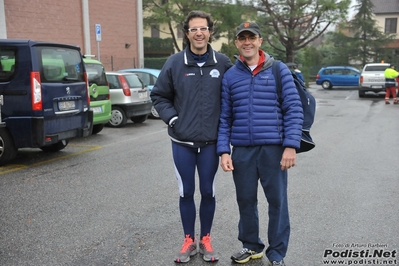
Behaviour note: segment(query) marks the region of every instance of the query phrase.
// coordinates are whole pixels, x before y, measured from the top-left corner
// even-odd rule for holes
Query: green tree
[[[223,43],[220,52],[224,54],[229,57],[232,62],[234,63],[236,59],[235,60],[235,55],[239,54],[238,53],[238,51],[235,45],[234,46],[234,42],[231,42],[227,43]]]
[[[185,16],[193,9],[195,9],[200,6],[207,1],[199,0],[143,0],[143,8],[144,14],[148,14],[143,16],[143,23],[145,28],[151,27],[155,28],[159,31],[170,35],[174,47],[179,50],[179,46],[177,42],[177,37],[174,29],[176,28],[180,30]],[[162,24],[167,24],[167,29],[165,30],[161,29],[160,26]]]
[[[353,35],[347,39],[350,44],[348,51],[349,59],[360,62],[363,65],[369,62],[379,62],[382,60],[392,59],[392,50],[383,48],[393,40],[394,36],[393,34],[387,34],[383,32],[378,27],[373,15],[372,10],[374,6],[371,0],[357,0],[357,5],[355,5],[355,9],[357,12],[353,20],[350,21],[348,29]]]
[[[263,41],[261,48],[261,49],[274,57],[275,59],[280,60],[284,62],[290,62],[288,61],[286,61],[286,57],[284,52],[284,48],[283,45],[276,40],[272,41],[273,44],[274,42],[274,46],[270,45],[270,42],[266,41],[265,42],[265,37],[266,36],[262,35]],[[293,61],[289,61],[291,62],[293,62]]]
[[[321,62],[323,58],[322,54],[313,46],[308,46],[301,50],[302,52],[303,50],[303,65],[304,67],[302,69],[305,80],[307,82],[311,80],[314,81],[317,74],[322,65],[321,66]]]
[[[333,0],[258,0],[257,4],[255,8],[263,13],[259,18],[260,25],[264,25],[264,38],[272,47],[281,52],[285,53],[285,57],[286,62],[294,62],[296,52],[305,47],[311,42],[325,32],[328,28],[341,19],[345,17],[351,0],[343,0],[339,1]]]
[[[349,51],[351,46],[350,42],[350,38],[344,34],[340,31],[335,32],[329,32],[325,35],[325,39],[324,44],[320,46],[318,50],[322,57],[321,61],[321,65],[325,66],[328,65],[349,65]]]
[[[215,25],[215,29],[213,35],[216,39],[220,37],[225,37],[228,39],[228,43],[234,44],[235,36],[236,29],[238,25],[242,23],[244,15],[246,19],[252,20],[256,20],[256,15],[252,6],[242,5],[241,1],[237,1],[236,4],[228,4],[224,1],[213,1],[211,5],[215,7],[210,12],[214,20]]]

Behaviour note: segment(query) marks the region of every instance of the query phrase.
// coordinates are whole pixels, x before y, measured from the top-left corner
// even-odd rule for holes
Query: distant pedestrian
[[[230,59],[225,55],[217,52],[210,46],[214,23],[210,15],[201,11],[191,11],[183,22],[184,40],[187,45],[184,50],[169,57],[162,69],[151,93],[151,98],[160,117],[168,126],[168,133],[171,139],[174,166],[180,194],[179,203],[181,221],[185,238],[182,246],[175,258],[175,262],[181,263],[188,262],[191,256],[197,254],[197,238],[195,232],[195,224],[197,213],[194,197],[196,184],[194,171],[198,171],[201,200],[199,207],[200,230],[199,239],[199,251],[205,261],[217,261],[218,257],[211,244],[210,234],[216,206],[215,193],[215,178],[219,162],[219,158],[216,152],[216,145],[220,110],[222,78],[226,70],[232,66]]]
[[[293,65],[294,72],[298,78],[304,82],[305,82],[304,77],[301,71],[299,70],[297,65]]]
[[[398,102],[396,90],[396,80],[399,76],[399,74],[395,69],[395,65],[391,64],[389,65],[391,66],[384,71],[385,81],[386,92],[385,99],[385,104],[390,104],[389,100],[390,96],[391,94],[394,100],[393,104],[398,104]]]

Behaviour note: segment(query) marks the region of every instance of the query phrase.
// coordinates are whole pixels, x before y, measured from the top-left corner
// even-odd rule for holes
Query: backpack
[[[310,135],[310,129],[314,121],[315,114],[316,110],[316,102],[314,97],[306,90],[304,82],[297,77],[295,73],[291,72],[297,90],[301,100],[303,111],[304,119],[302,129],[302,135],[301,139],[300,148],[295,151],[298,153],[307,152],[315,147],[315,144],[312,139]],[[276,81],[277,93],[280,104],[282,101],[281,97],[282,93],[282,89],[280,73],[280,60],[274,60],[272,67],[272,72],[274,76]]]

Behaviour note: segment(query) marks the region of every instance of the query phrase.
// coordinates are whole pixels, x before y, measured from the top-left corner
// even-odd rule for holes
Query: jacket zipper
[[[253,114],[253,101],[254,83],[255,75],[254,75],[251,70],[251,75],[250,90],[250,102],[251,100],[249,107],[250,105],[250,111],[249,113],[250,120],[249,123],[250,123],[249,128],[249,136],[252,136],[253,123],[253,115],[250,115],[251,114]],[[251,145],[253,145],[253,138],[251,137],[250,140]]]
[[[201,77],[200,82],[201,80],[201,84],[200,88],[201,92],[201,96],[202,100],[204,98],[203,96],[204,92],[203,75],[202,66],[199,66],[200,73]],[[201,128],[204,128],[203,123],[203,119],[202,119],[203,114],[202,110],[202,106],[201,106],[199,114],[201,117],[201,119],[198,121],[201,121],[202,125],[201,123]],[[201,135],[202,135],[203,135],[203,131],[201,129]],[[203,136],[200,136],[202,137],[203,137]],[[201,102],[202,104],[202,101]],[[199,154],[199,151],[198,152]]]

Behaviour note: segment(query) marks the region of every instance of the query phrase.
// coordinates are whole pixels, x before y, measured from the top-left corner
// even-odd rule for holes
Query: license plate
[[[93,107],[92,109],[94,114],[101,113],[103,113],[102,107]]]
[[[144,92],[140,92],[138,93],[139,99],[143,99],[148,97],[148,92],[146,91]]]
[[[75,109],[75,101],[61,101],[63,102],[58,102],[58,106],[60,111],[63,111]]]
[[[374,86],[371,86],[371,88],[382,88],[382,86],[376,86],[378,85]]]

